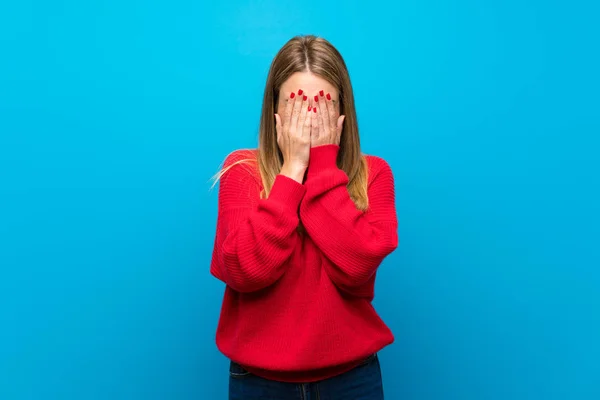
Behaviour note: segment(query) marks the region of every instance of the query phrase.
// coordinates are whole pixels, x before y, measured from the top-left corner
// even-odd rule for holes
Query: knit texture
[[[393,334],[380,318],[372,305],[376,272],[384,258],[397,248],[398,242],[393,173],[386,161],[379,157],[367,155],[369,207],[365,212],[357,209],[347,190],[348,175],[336,165],[340,146],[329,144],[311,148],[309,166],[303,184],[281,174],[277,175],[268,198],[259,199],[262,184],[256,162],[233,165],[220,179],[217,226],[210,270],[211,274],[226,284],[216,338],[217,347],[226,356],[256,374],[270,379],[293,382],[309,382],[327,378],[349,370],[370,354],[394,342]],[[224,168],[239,160],[256,157],[256,151],[237,150],[226,158]],[[307,234],[299,234],[296,229],[301,219]]]

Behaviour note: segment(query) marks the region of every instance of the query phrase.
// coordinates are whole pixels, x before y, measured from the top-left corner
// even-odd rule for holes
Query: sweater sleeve
[[[268,199],[259,199],[260,188],[259,179],[251,169],[257,170],[255,164],[240,163],[232,167],[221,176],[219,189],[217,225],[210,271],[212,275],[224,282],[233,289],[240,292],[250,292],[262,289],[276,282],[285,272],[286,263],[300,239],[296,230],[299,222],[298,209],[306,190],[302,184],[282,174],[277,174]],[[238,150],[228,157],[224,164],[224,168],[243,158]]]
[[[300,217],[310,237],[330,261],[332,265],[325,269],[336,286],[351,292],[353,288],[357,288],[369,281],[385,257],[398,247],[397,221],[395,206],[394,181],[391,169],[383,159],[377,158],[379,168],[374,168],[375,175],[368,188],[369,208],[364,212],[357,209],[347,190],[349,179],[344,170],[338,168],[336,161],[340,146],[333,144],[311,147],[310,160],[305,184],[307,191],[300,207]]]

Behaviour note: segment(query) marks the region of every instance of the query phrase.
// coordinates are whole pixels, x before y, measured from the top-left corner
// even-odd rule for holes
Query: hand
[[[313,114],[311,130],[311,147],[314,147],[327,144],[335,144],[339,146],[345,117],[344,115],[339,115],[338,106],[338,101],[332,98],[328,92],[326,97],[321,89],[318,96],[314,96],[313,106],[317,110],[316,117]]]
[[[283,155],[284,165],[282,169],[287,173],[292,173],[295,175],[303,174],[308,166],[310,152],[311,120],[311,116],[308,112],[309,107],[308,96],[302,95],[303,91],[299,90],[297,95],[293,91],[287,98],[282,120],[280,114],[275,114],[276,123],[277,141],[279,147]]]

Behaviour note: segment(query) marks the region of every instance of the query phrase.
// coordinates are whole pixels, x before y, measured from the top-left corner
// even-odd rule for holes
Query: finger
[[[303,135],[303,136],[307,136],[310,137],[311,135],[311,126],[314,112],[312,112],[312,108],[310,105],[306,107],[306,115],[304,120]]]
[[[283,127],[288,128],[290,124],[291,120],[291,116],[294,102],[295,93],[291,92],[289,96],[286,100],[286,103],[283,118]]]
[[[303,130],[302,134],[308,133],[304,131],[305,121],[307,117],[308,109],[309,105],[308,98],[305,94],[301,105],[301,109],[298,124],[298,128]]]
[[[319,138],[320,133],[319,128],[319,124],[318,120],[319,120],[317,111],[317,107],[315,103],[313,103],[313,106],[312,110],[313,112],[311,118],[311,147],[313,142],[316,142]]]
[[[279,114],[273,114],[275,115],[276,125],[276,130],[277,138],[278,142],[282,134],[283,126],[282,128],[281,118]]]
[[[342,115],[338,117],[337,122],[336,131],[338,138],[341,138],[341,134],[342,134],[345,117],[345,115]]]
[[[297,96],[295,96],[294,103],[292,111],[290,126],[290,130],[293,132],[297,132],[298,120],[301,112],[301,108],[303,100],[302,94],[303,92],[301,88],[298,92],[300,94]]]
[[[327,134],[326,130],[325,129],[324,119],[324,114],[328,114],[324,111],[324,107],[322,107],[323,101],[318,101],[318,103],[320,103],[318,107],[317,114],[318,126],[319,136],[323,136]]]
[[[324,96],[319,96],[318,99],[319,110],[318,108],[319,116],[319,118],[322,120],[323,126],[320,125],[320,128],[321,134],[327,134],[329,131],[330,127],[329,118],[329,114],[327,108],[326,100]],[[320,91],[321,94],[324,91]]]
[[[338,119],[338,111],[335,104],[334,100],[330,94],[331,93],[327,93],[326,98],[325,96],[327,106],[330,128],[332,132],[336,131]]]

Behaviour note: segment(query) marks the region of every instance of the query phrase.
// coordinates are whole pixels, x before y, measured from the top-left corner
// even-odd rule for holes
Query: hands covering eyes
[[[301,89],[296,92],[292,92],[286,99],[285,108],[283,112],[283,117],[275,113],[276,122],[277,142],[284,156],[284,164],[288,163],[306,168],[309,160],[310,148],[322,145],[331,144],[339,145],[345,116],[339,115],[338,106],[338,101],[329,94],[321,90],[318,95],[310,98]]]

